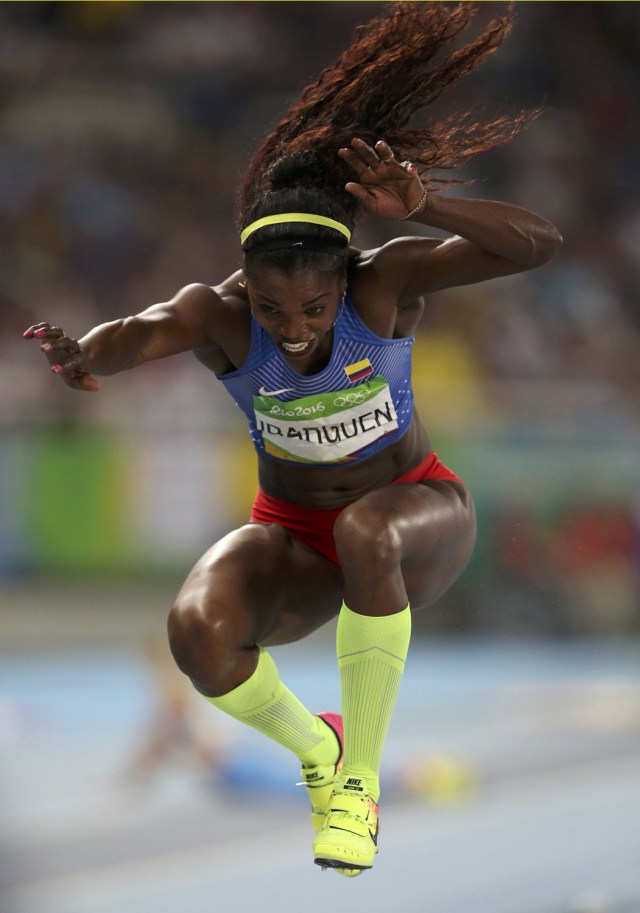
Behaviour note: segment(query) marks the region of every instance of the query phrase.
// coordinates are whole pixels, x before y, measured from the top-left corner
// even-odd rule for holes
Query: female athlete
[[[470,559],[475,539],[474,506],[464,483],[438,460],[413,405],[410,371],[412,344],[428,293],[536,268],[556,253],[562,240],[553,224],[507,203],[449,197],[434,192],[433,168],[455,167],[473,155],[510,140],[538,111],[477,122],[469,113],[449,117],[421,129],[405,127],[410,117],[501,45],[510,28],[510,11],[488,24],[476,38],[434,62],[471,22],[475,5],[399,4],[359,30],[349,49],[306,90],[260,147],[247,170],[239,201],[243,267],[215,287],[193,284],[139,314],[98,326],[78,341],[45,321],[30,327],[24,337],[38,339],[52,369],[67,385],[86,392],[99,389],[97,378],[190,349],[217,376],[246,415],[259,460],[259,488],[249,523],[223,537],[197,563],[179,592],[169,618],[169,643],[178,666],[212,704],[296,753],[311,798],[315,863],[354,876],[371,867],[377,850],[380,760],[408,652],[412,611],[430,606],[454,583]],[[312,714],[281,681],[267,647],[301,639],[336,616],[342,714]],[[360,213],[383,219],[412,221],[445,231],[448,240],[404,236],[365,253],[349,244]]]

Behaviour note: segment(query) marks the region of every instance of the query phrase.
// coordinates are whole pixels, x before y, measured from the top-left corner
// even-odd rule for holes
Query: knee
[[[198,688],[211,696],[227,693],[234,685],[229,685],[230,678],[234,676],[239,648],[237,634],[224,618],[213,616],[187,599],[178,597],[169,614],[168,623],[169,646],[178,668],[193,681]]]
[[[200,610],[179,597],[175,602],[170,611],[167,626],[170,650],[178,666],[185,674],[190,675],[200,647],[204,642],[209,643],[215,639],[215,632],[209,622]]]
[[[385,573],[399,565],[401,558],[402,542],[400,534],[392,518],[383,511],[373,510],[356,503],[347,507],[339,516],[334,527],[334,539],[338,555],[342,564],[346,562],[358,562],[365,565],[368,573]]]

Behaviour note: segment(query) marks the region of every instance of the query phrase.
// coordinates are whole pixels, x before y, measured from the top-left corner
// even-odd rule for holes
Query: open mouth
[[[284,350],[292,354],[302,354],[308,349],[311,344],[311,340],[307,340],[299,343],[291,343],[281,342],[281,345]]]

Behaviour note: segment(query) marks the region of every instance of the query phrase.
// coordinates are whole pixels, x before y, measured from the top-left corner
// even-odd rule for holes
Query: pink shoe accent
[[[335,770],[339,770],[342,766],[344,750],[344,730],[343,719],[340,714],[328,712],[320,712],[315,715],[320,718],[333,730],[338,740],[340,747],[340,754],[338,762]]]

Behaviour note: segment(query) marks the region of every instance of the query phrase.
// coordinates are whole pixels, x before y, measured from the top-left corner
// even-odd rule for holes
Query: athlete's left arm
[[[402,239],[390,245],[386,254],[381,252],[381,261],[386,261],[386,269],[406,271],[401,297],[409,298],[449,287],[470,284],[535,268],[547,262],[562,246],[562,238],[557,228],[549,221],[523,208],[500,202],[470,199],[449,198],[436,194],[427,194],[424,204],[412,220],[452,233],[452,237],[435,246],[417,239]]]
[[[533,213],[511,204],[483,200],[450,198],[426,191],[413,165],[398,162],[388,144],[382,139],[373,147],[355,136],[348,147],[341,148],[338,154],[353,170],[355,178],[344,186],[371,215],[396,220],[412,220],[450,233],[453,237],[438,244],[434,239],[402,238],[385,245],[377,251],[370,262],[383,285],[397,293],[401,302],[448,287],[474,283],[531,269],[544,263],[558,251],[562,242],[561,234],[552,223]]]

